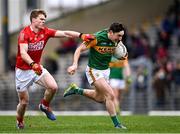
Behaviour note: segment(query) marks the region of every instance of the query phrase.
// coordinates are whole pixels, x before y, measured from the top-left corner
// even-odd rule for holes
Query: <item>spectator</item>
[[[155,91],[156,99],[157,99],[156,106],[160,107],[164,107],[165,103],[165,92],[167,87],[166,74],[165,67],[162,63],[160,66],[156,68],[154,72],[153,85]]]
[[[177,60],[176,68],[174,70],[172,74],[172,78],[173,82],[177,85],[180,85],[180,60]]]
[[[44,65],[47,70],[53,75],[57,72],[59,68],[58,65],[57,61],[56,58],[57,60],[56,55],[52,55],[50,56],[45,58],[45,64]]]
[[[60,54],[64,54],[70,52],[72,52],[72,54],[75,50],[77,46],[77,44],[75,40],[76,39],[71,38],[67,38],[64,40],[61,39],[60,41],[62,42],[60,42],[61,46],[58,48],[57,53]]]

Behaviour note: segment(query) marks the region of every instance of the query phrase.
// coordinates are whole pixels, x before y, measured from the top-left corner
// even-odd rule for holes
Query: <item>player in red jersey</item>
[[[18,93],[19,100],[19,104],[17,106],[17,128],[20,129],[24,128],[24,115],[29,101],[29,97],[28,90],[29,88],[34,82],[42,86],[46,89],[44,94],[44,98],[41,101],[39,105],[39,109],[46,114],[47,117],[51,120],[56,120],[56,118],[51,109],[49,105],[58,88],[57,84],[55,80],[52,76],[40,63],[41,56],[44,48],[49,38],[54,37],[61,37],[80,38],[84,41],[87,41],[95,39],[92,35],[88,34],[83,34],[78,32],[72,31],[63,31],[52,29],[49,28],[44,25],[46,20],[47,15],[45,11],[40,9],[36,9],[31,12],[30,17],[31,24],[30,25],[25,27],[20,33],[18,39],[18,51],[16,61],[16,72],[15,70],[16,76],[15,80],[16,82],[16,89]]]

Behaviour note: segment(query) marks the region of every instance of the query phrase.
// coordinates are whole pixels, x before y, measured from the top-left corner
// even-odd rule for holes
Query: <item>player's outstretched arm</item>
[[[84,41],[90,41],[95,39],[95,36],[91,34],[85,34],[74,31],[63,31],[57,30],[55,34],[55,37],[61,37],[76,38],[80,38]]]
[[[65,37],[74,38],[78,38],[80,35],[80,33],[75,31],[65,31],[57,30],[55,34],[55,37]]]
[[[77,69],[78,65],[78,63],[80,56],[81,52],[82,52],[88,49],[83,43],[76,49],[76,50],[74,54],[73,60],[73,64],[67,68],[67,72],[71,75],[73,75]]]

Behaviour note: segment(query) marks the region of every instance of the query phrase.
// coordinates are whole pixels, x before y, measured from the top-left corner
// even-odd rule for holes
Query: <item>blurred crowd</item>
[[[164,106],[166,102],[166,93],[168,92],[170,93],[172,89],[172,84],[175,84],[175,86],[178,90],[178,86],[180,86],[180,54],[178,54],[178,50],[180,50],[180,5],[178,0],[174,0],[174,4],[169,7],[165,14],[165,15],[160,18],[156,18],[154,22],[150,24],[150,22],[146,22],[139,27],[139,29],[137,28],[129,32],[127,32],[126,42],[128,49],[129,54],[129,58],[130,60],[137,59],[142,56],[148,58],[152,62],[153,66],[152,78],[153,78],[152,82],[156,97],[157,100],[156,103],[157,106]],[[144,78],[146,78],[146,73],[144,73]],[[140,85],[136,84],[136,89],[138,85],[139,86]],[[137,80],[138,82],[138,77]]]
[[[152,62],[153,67],[152,76],[152,86],[155,92],[156,99],[156,103],[157,107],[163,107],[166,103],[166,99],[167,93],[171,94],[172,88],[175,88],[175,90],[180,90],[180,52],[178,55],[178,50],[180,50],[180,5],[179,0],[174,0],[174,4],[169,7],[164,16],[158,17],[152,22],[145,22],[137,28],[128,28],[124,40],[128,50],[129,60],[136,60],[139,58],[144,57],[148,59]],[[55,74],[60,68],[58,65],[58,57],[64,54],[71,53],[72,54],[75,50],[79,43],[79,42],[73,39],[61,39],[59,48],[57,49],[55,53],[50,56],[45,58],[44,66],[48,69],[50,73]],[[140,88],[146,89],[148,80],[147,76],[148,70],[139,65],[137,72],[138,74],[135,83],[135,89],[142,89]],[[9,57],[10,66],[9,67],[10,70],[14,70],[15,60],[15,55]],[[87,81],[84,79],[84,75],[82,75],[82,81]],[[82,82],[85,84],[87,82]],[[176,52],[173,51],[176,50]]]

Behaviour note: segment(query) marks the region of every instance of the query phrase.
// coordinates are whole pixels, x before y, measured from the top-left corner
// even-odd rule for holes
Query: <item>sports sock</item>
[[[84,89],[83,88],[79,88],[79,87],[75,89],[75,93],[81,95],[83,95]]]
[[[16,117],[17,121],[19,122],[23,122],[23,117]]]
[[[49,102],[48,102],[44,99],[41,100],[41,104],[42,104],[47,107],[49,107]]]
[[[111,116],[111,118],[113,122],[114,126],[116,126],[120,124],[119,120],[118,120],[117,116]]]

